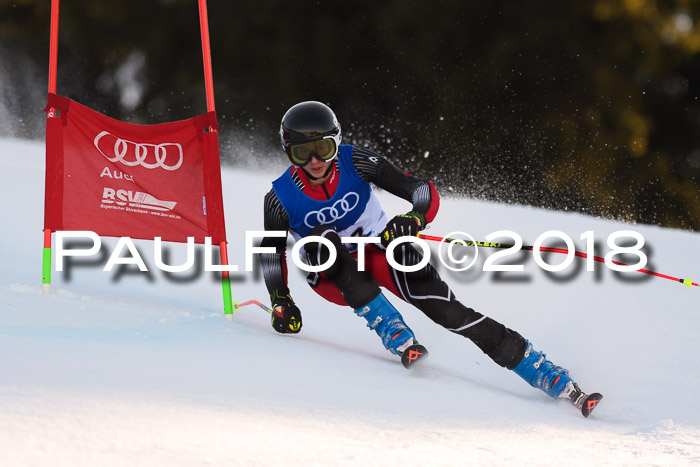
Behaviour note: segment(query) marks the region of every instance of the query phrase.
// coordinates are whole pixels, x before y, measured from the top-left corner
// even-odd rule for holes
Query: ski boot
[[[546,359],[546,354],[534,350],[531,343],[528,341],[525,353],[521,361],[513,370],[518,375],[521,377],[533,387],[540,389],[553,398],[569,398],[573,390],[578,388],[569,374],[568,370],[553,364],[550,360]]]
[[[558,366],[546,359],[546,355],[542,352],[538,352],[533,349],[532,344],[528,341],[526,350],[523,358],[513,371],[534,387],[540,389],[553,398],[565,400],[571,403],[579,409],[584,417],[588,417],[603,397],[600,393],[585,394],[569,374],[568,370]]]
[[[366,305],[359,308],[354,311],[357,315],[366,319],[368,323],[368,327],[376,332],[387,350],[396,355],[401,356],[404,350],[416,343],[414,334],[405,324],[401,315],[386,298],[381,292],[380,294]]]

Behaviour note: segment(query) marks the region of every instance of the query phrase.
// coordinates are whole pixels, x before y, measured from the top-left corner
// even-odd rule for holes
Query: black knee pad
[[[339,236],[330,226],[320,225],[315,227],[309,232],[308,236],[319,236],[330,240],[335,248],[336,252],[339,253],[344,250],[347,251],[344,245],[343,245]],[[318,242],[309,242],[303,247],[312,260],[318,257],[319,251],[321,256],[321,262],[324,262],[330,254],[327,246]]]
[[[337,254],[336,259],[325,271],[326,276],[331,279],[338,274],[344,269],[353,268],[355,261],[341,241],[339,235],[329,226],[320,225],[315,227],[309,232],[308,236],[319,236],[330,240]],[[304,245],[309,263],[316,266],[326,263],[330,256],[329,247],[319,242],[310,242]]]
[[[309,236],[316,235],[330,240],[337,253],[336,261],[324,271],[326,278],[341,291],[347,304],[354,308],[357,308],[368,303],[381,292],[375,278],[365,271],[358,271],[357,260],[348,252],[347,248],[343,245],[339,236],[333,229],[327,226],[318,226],[309,231]],[[328,247],[318,242],[310,242],[305,245],[308,260],[310,264],[318,266],[327,262],[330,254]]]

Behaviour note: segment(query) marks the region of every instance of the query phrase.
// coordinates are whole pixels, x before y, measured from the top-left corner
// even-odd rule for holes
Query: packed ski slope
[[[486,249],[473,269],[459,274],[440,268],[461,301],[519,331],[557,363],[569,368],[584,390],[602,392],[606,399],[587,420],[570,405],[551,400],[481,354],[470,342],[442,330],[409,306],[391,298],[431,354],[423,367],[409,373],[381,345],[377,337],[349,310],[325,303],[305,284],[303,273],[290,267],[291,290],[302,311],[305,326],[299,336],[276,335],[265,312],[250,306],[236,312],[233,324],[223,317],[219,279],[197,270],[170,277],[155,268],[151,242],[136,242],[151,271],[147,274],[126,270],[108,273],[101,270],[116,241],[105,238],[100,259],[82,260],[63,273],[54,272],[52,295],[42,293],[40,283],[43,216],[43,144],[0,139],[0,190],[4,228],[0,234],[0,460],[2,466],[313,465],[617,464],[696,465],[700,462],[700,374],[698,370],[700,311],[700,289],[631,272],[625,282],[597,262],[597,272],[586,272],[583,259],[553,277],[544,274],[527,253],[509,258],[525,264],[524,273],[481,273]],[[700,234],[636,225],[632,226],[572,214],[458,199],[443,199],[441,210],[429,233],[435,235],[464,230],[478,239],[500,229],[514,230],[529,244],[546,230],[563,230],[583,249],[580,233],[593,230],[604,254],[607,235],[629,228],[642,233],[651,249],[649,269],[680,277],[700,277]],[[224,192],[231,259],[242,271],[233,275],[234,300],[267,299],[259,268],[245,273],[245,230],[262,230],[262,201],[277,167],[264,172],[224,170]],[[408,204],[381,192],[380,198],[389,214],[407,211]],[[184,247],[169,245],[173,265],[184,260]]]

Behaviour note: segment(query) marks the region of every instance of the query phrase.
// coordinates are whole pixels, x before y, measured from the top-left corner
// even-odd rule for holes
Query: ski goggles
[[[298,167],[302,167],[308,164],[313,156],[317,157],[320,160],[326,162],[331,160],[337,156],[340,139],[340,134],[333,136],[327,136],[320,140],[299,144],[291,145],[289,155],[292,163]]]

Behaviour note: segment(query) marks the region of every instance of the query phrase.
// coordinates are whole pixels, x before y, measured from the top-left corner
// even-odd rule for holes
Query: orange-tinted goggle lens
[[[305,166],[314,154],[319,160],[326,161],[332,159],[337,153],[337,146],[334,138],[329,137],[321,140],[299,144],[291,146],[291,158],[293,163],[298,166]]]

